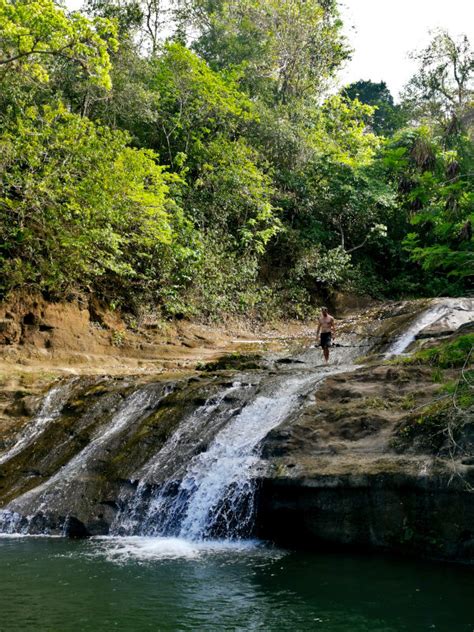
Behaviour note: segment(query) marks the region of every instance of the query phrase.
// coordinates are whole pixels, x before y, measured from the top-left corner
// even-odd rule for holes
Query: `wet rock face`
[[[349,475],[342,477],[337,475],[307,479],[269,479],[263,484],[259,512],[260,535],[287,547],[322,547],[344,545],[362,549],[375,548],[453,560],[474,562],[474,503],[472,495],[464,489],[450,489],[447,477],[425,481],[405,475],[400,471],[363,478]]]
[[[146,393],[143,408],[136,417],[130,416],[130,423],[107,435],[114,417],[134,391],[140,388],[139,380],[132,386],[127,378],[82,378],[68,381],[57,387],[58,394],[49,411],[44,405],[25,429],[20,431],[16,443],[12,442],[10,450],[0,455],[0,506],[9,507],[12,502],[16,507],[12,510],[20,515],[19,527],[34,533],[62,533],[75,537],[106,533],[115,513],[109,501],[117,496],[120,479],[125,478],[147,453],[146,437],[153,434],[152,417],[163,393],[174,386],[166,383],[149,384],[143,383],[142,387]],[[156,446],[172,430],[169,423],[152,436]],[[134,431],[144,438],[140,452],[129,446]],[[129,448],[126,461],[121,456],[122,445]]]
[[[446,300],[437,300],[440,307],[439,316],[421,331],[417,336],[418,339],[429,338],[437,338],[446,336],[460,330],[467,331],[469,327],[474,326],[473,315],[473,299],[451,299],[448,304],[449,309],[442,309],[446,304]]]
[[[63,531],[64,536],[73,539],[83,539],[88,537],[91,535],[84,524],[79,520],[73,516],[68,516],[65,520]]]
[[[147,471],[150,462],[183,419],[229,386],[228,376],[206,376],[172,381],[157,381],[150,378],[76,378],[55,386],[48,393],[30,423],[21,429],[6,451],[0,452],[0,526],[4,531],[58,534],[75,538],[107,534],[127,494],[133,495],[140,479]],[[192,437],[169,457],[166,467],[175,461],[185,463],[198,450],[203,450],[209,440],[204,426],[199,437]],[[157,467],[149,481],[152,486],[161,486],[166,479],[166,473]],[[244,404],[235,396],[221,405],[233,410]],[[218,420],[213,422],[212,432],[218,427]]]

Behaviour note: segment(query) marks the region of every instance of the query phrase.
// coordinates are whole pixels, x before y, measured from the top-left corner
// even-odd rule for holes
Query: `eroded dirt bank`
[[[158,314],[147,313],[138,318],[127,317],[101,304],[96,299],[49,302],[40,295],[20,293],[0,304],[0,375],[20,373],[80,374],[85,375],[99,374],[154,373],[192,368],[198,363],[232,353],[263,352],[274,349],[294,349],[298,344],[309,345],[314,339],[317,323],[292,321],[267,323],[253,322],[244,318],[206,324],[183,320],[165,321]],[[370,301],[341,295],[335,299],[335,308],[341,316],[357,305],[370,305]]]

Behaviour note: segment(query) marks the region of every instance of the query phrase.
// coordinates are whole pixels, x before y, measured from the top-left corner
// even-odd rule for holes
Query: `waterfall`
[[[197,450],[204,449],[209,436],[224,424],[236,411],[228,400],[232,394],[250,387],[234,381],[231,386],[211,396],[201,405],[181,421],[178,427],[161,448],[132,478],[140,481],[136,490],[130,498],[126,491],[119,500],[121,508],[111,527],[111,533],[122,534],[155,533],[159,531],[157,520],[161,523],[165,523],[168,506],[166,497],[172,498],[175,482],[185,471],[187,466]],[[162,494],[158,497],[150,491],[158,484],[162,490]]]
[[[312,373],[289,378],[280,378],[267,387],[267,392],[258,395],[241,409],[231,407],[218,411],[219,405],[231,392],[243,388],[238,384],[223,392],[219,398],[208,401],[188,418],[184,419],[177,431],[161,449],[153,463],[149,464],[133,498],[125,505],[112,526],[112,533],[163,536],[175,536],[192,540],[201,540],[209,537],[236,538],[249,535],[251,531],[256,488],[255,480],[260,462],[260,445],[265,436],[298,407],[298,401],[318,379]],[[160,466],[166,468],[166,460],[179,446],[185,435],[197,436],[210,417],[227,421],[216,434],[206,449],[193,456],[185,465],[179,464],[174,471],[167,472],[167,480],[155,489],[150,491],[149,481]]]
[[[0,465],[8,461],[32,443],[48,428],[49,424],[60,416],[62,408],[67,401],[70,395],[73,386],[77,380],[77,377],[65,383],[62,383],[51,388],[44,398],[39,410],[35,417],[26,427],[12,447],[2,454],[0,454]]]
[[[207,451],[199,455],[192,461],[180,486],[177,498],[176,513],[180,516],[179,525],[179,536],[194,540],[217,534],[224,537],[247,535],[252,525],[255,491],[254,481],[257,467],[260,461],[258,448],[264,437],[284,420],[296,406],[298,396],[305,385],[314,380],[313,375],[288,380],[274,395],[258,396],[251,405],[245,408],[217,435]]]
[[[0,533],[56,534],[69,533],[71,521],[77,526],[83,520],[93,525],[102,520],[101,513],[108,510],[110,534],[173,537],[201,541],[212,538],[239,539],[249,536],[252,532],[257,480],[263,473],[263,462],[260,457],[262,441],[269,432],[302,407],[319,382],[331,375],[354,367],[350,364],[336,363],[330,367],[313,366],[320,359],[319,351],[304,356],[311,366],[272,373],[241,374],[235,381],[219,386],[212,381],[194,386],[182,383],[179,397],[166,405],[167,397],[175,391],[177,384],[151,383],[130,392],[127,382],[122,398],[108,399],[103,407],[100,399],[82,414],[93,431],[85,444],[45,479],[34,479],[36,485],[17,496],[0,510]],[[162,424],[184,400],[187,409],[196,401],[198,406],[183,414],[175,429],[156,452],[137,460],[138,470],[128,472],[128,479],[101,479],[103,469],[120,452],[123,439],[141,435],[140,424],[161,407]],[[61,424],[61,413],[68,393],[53,389],[46,397],[29,433],[25,433],[10,452],[11,457],[27,449],[34,453],[35,437],[49,429],[54,418]],[[65,442],[50,448],[68,453],[66,435]],[[205,392],[208,398],[199,402]]]
[[[87,475],[89,470],[111,442],[120,438],[120,434],[142,418],[150,409],[154,409],[172,390],[171,386],[165,385],[161,387],[143,387],[129,395],[113,416],[109,425],[98,429],[88,445],[79,452],[53,475],[43,483],[16,498],[0,511],[0,532],[7,533],[20,532],[27,533],[48,532],[49,528],[44,517],[50,513],[57,507],[63,507],[79,497],[80,502],[87,503],[88,499],[82,499],[80,492],[82,486],[87,487]],[[68,519],[67,515],[62,518],[60,527],[62,528]]]
[[[97,391],[90,391],[90,385],[73,380],[55,386],[47,393],[37,414],[11,447],[0,455],[0,465],[5,463],[0,480],[0,490],[9,502],[0,511],[0,533],[65,533],[72,523],[83,527],[83,533],[109,534],[117,536],[155,536],[181,538],[196,542],[217,538],[239,540],[252,534],[258,480],[265,475],[265,464],[261,457],[262,442],[270,431],[297,414],[326,377],[357,368],[350,361],[358,353],[357,344],[332,350],[330,366],[321,366],[320,350],[308,349],[298,355],[298,365],[275,363],[274,370],[236,373],[230,382],[228,375],[183,377],[174,383],[149,381],[133,387],[130,378]],[[435,300],[387,349],[386,357],[402,353],[421,332],[427,333],[453,330],[472,318],[472,302],[467,299]],[[71,405],[63,412],[66,403],[73,397]]]
[[[446,326],[445,329],[452,327],[454,331],[461,325],[470,321],[472,317],[472,301],[469,299],[439,299],[432,302],[431,306],[420,314],[400,336],[392,343],[384,354],[386,358],[402,354],[419,335],[425,330],[427,330],[436,323],[443,321]]]

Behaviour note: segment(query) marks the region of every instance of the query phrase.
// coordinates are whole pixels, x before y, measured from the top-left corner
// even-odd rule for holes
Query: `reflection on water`
[[[101,538],[86,542],[76,542],[47,538],[1,538],[0,543],[0,632],[84,632],[116,630],[123,632],[190,630],[235,630],[355,632],[446,631],[472,632],[474,628],[474,611],[471,598],[474,585],[474,568],[461,567],[366,556],[289,553],[263,547],[252,542],[226,544],[222,542],[192,543],[175,538]]]

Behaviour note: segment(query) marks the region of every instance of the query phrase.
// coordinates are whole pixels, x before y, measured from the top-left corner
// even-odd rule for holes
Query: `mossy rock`
[[[474,332],[461,335],[457,335],[447,340],[416,352],[410,357],[396,360],[399,364],[429,365],[444,369],[462,367],[467,363],[474,347]],[[474,357],[471,361],[474,362]]]
[[[196,368],[201,371],[210,372],[230,370],[253,370],[262,368],[262,357],[257,354],[244,354],[236,353],[234,354],[226,355],[214,361],[203,364],[199,364]]]

